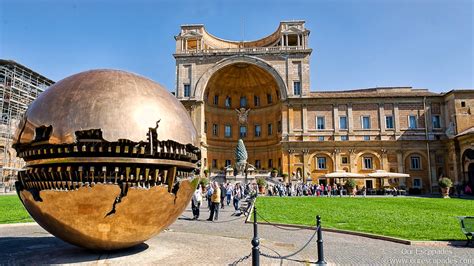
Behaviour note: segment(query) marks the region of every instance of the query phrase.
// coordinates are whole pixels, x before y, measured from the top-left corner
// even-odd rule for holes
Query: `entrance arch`
[[[206,155],[210,170],[215,173],[222,172],[224,167],[235,164],[234,150],[240,137],[244,141],[248,156],[248,162],[256,167],[257,171],[268,172],[275,168],[281,170],[281,145],[282,117],[281,88],[274,76],[266,69],[255,64],[239,61],[228,61],[209,77],[203,90],[204,124],[205,130],[207,151]]]
[[[462,164],[464,176],[463,184],[464,183],[468,184],[471,188],[474,188],[474,150],[472,149],[467,149],[463,152],[462,157]]]

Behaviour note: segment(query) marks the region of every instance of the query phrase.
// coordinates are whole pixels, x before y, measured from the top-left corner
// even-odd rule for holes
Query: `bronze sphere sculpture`
[[[74,75],[59,81],[44,92],[31,104],[21,121],[14,138],[14,146],[19,156],[26,161],[25,170],[20,172],[17,191],[24,206],[35,220],[50,233],[72,244],[90,249],[109,250],[124,248],[139,244],[158,233],[176,220],[188,204],[198,182],[198,178],[193,179],[200,156],[196,131],[188,114],[179,101],[165,89],[151,80],[127,72],[112,70],[93,70]]]

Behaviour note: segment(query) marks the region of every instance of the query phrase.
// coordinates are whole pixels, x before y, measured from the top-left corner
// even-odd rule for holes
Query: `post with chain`
[[[324,265],[328,263],[324,260],[323,244],[322,235],[321,221],[321,218],[318,214],[316,218],[317,222],[317,244],[318,256],[318,260],[316,263],[319,265]]]
[[[259,241],[257,223],[257,214],[256,201],[256,197],[254,200],[253,213],[254,222],[253,220],[254,235],[253,238],[251,242],[253,247],[252,248],[252,266],[259,266],[259,257],[260,253],[259,248]]]

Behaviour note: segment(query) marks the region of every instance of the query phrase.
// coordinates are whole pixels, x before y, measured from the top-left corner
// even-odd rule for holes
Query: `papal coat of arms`
[[[235,109],[238,115],[238,119],[240,124],[246,124],[247,122],[248,116],[250,109],[246,109],[242,107],[243,108],[237,109]]]

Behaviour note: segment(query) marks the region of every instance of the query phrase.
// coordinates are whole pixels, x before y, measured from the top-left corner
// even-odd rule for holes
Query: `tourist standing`
[[[202,190],[201,185],[198,185],[196,190],[193,195],[192,200],[192,205],[193,219],[196,220],[199,218],[200,211],[200,207],[202,202]]]
[[[240,183],[237,183],[234,188],[233,193],[233,203],[235,211],[238,211],[239,209],[239,203],[243,195],[241,185],[240,187]]]
[[[226,193],[226,202],[228,207],[229,205],[231,200],[233,189],[233,188],[232,184],[228,183],[227,182]]]
[[[366,197],[366,191],[367,193],[366,188],[364,185],[362,189],[363,197]]]
[[[226,189],[223,182],[220,186],[221,191],[220,196],[221,208],[224,209],[224,205],[225,205],[224,203],[226,195],[227,191],[226,193]]]
[[[210,216],[208,220],[209,221],[217,221],[218,219],[219,208],[221,197],[221,193],[218,182],[216,181],[215,180],[212,184],[213,192],[211,196],[211,207]]]

